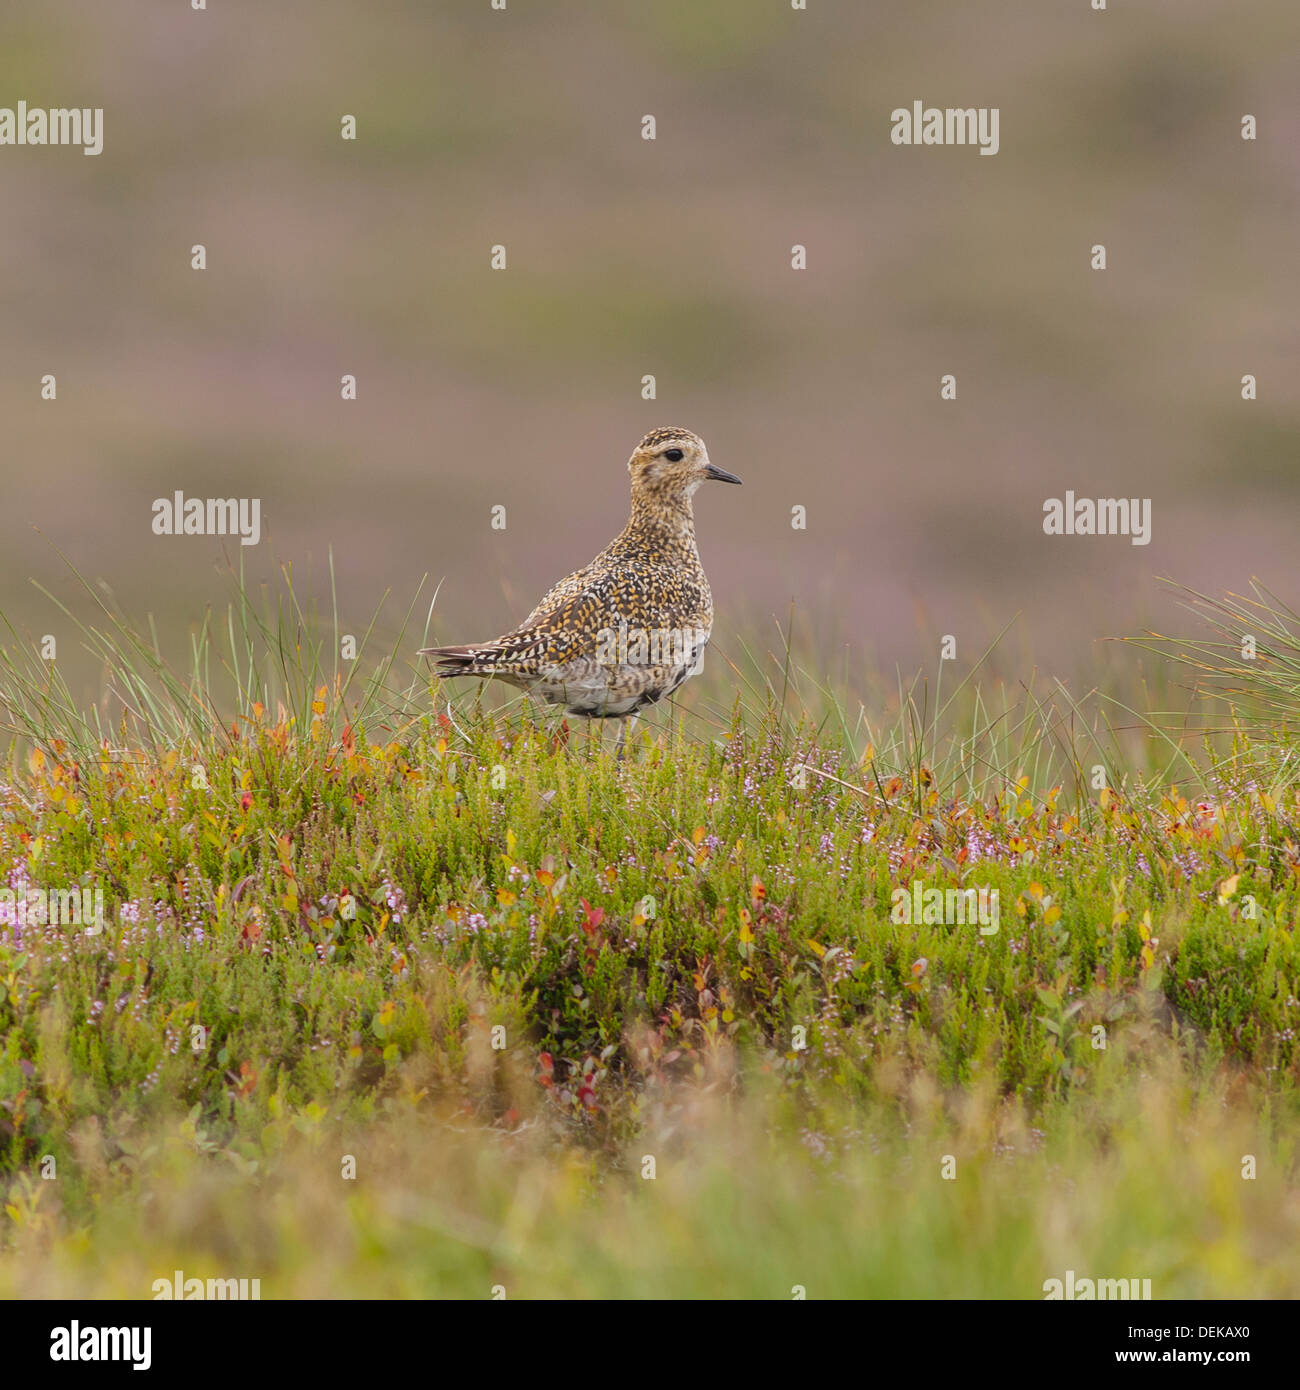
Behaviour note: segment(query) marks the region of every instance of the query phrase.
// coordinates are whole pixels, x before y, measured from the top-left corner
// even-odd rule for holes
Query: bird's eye
[[[681,461],[684,456],[683,450],[676,448],[665,450],[663,456],[670,461],[675,462]]]

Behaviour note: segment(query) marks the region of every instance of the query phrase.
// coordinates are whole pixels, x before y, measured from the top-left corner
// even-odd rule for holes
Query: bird
[[[436,674],[500,679],[587,719],[622,718],[617,756],[621,761],[628,730],[642,709],[669,695],[698,670],[713,628],[712,594],[697,550],[692,499],[700,484],[711,480],[740,485],[741,479],[711,462],[704,441],[688,428],[660,427],[644,435],[628,461],[632,507],[626,527],[591,562],[555,584],[517,627],[493,640],[474,644],[425,648],[418,654],[434,659]]]

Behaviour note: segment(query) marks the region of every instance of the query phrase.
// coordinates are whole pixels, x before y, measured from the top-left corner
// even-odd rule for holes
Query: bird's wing
[[[576,586],[577,574],[557,585],[521,626],[493,640],[466,646],[432,648],[420,654],[436,657],[439,671],[446,674],[535,675],[570,662],[596,656],[603,632],[616,631],[622,619],[612,598],[617,586],[615,576],[597,574]]]
[[[589,567],[556,586],[518,629],[497,640],[496,647],[531,654],[548,666],[591,657],[610,650],[610,642],[635,641],[639,632],[649,639],[657,632],[680,630],[683,634],[709,627],[707,589],[653,564],[629,563],[618,566]]]
[[[522,632],[535,626],[568,600],[582,593],[592,579],[594,561],[556,583],[543,597],[531,612],[513,631]]]
[[[500,637],[474,644],[423,649],[418,654],[437,658],[439,669],[447,673],[487,673],[519,660],[526,660],[526,655],[537,643],[536,629],[556,620],[552,617],[570,600],[582,594],[592,574],[593,565],[588,565],[557,582],[519,625]]]
[[[551,592],[520,627],[499,639],[495,645],[506,660],[541,666],[555,666],[596,655],[603,634],[617,631],[620,623],[625,622],[615,600],[617,589],[616,577],[607,573],[589,576],[579,584],[572,583],[579,577],[574,575]]]
[[[594,562],[557,583],[518,627],[491,641],[463,647],[433,649],[427,653],[438,658],[440,671],[449,674],[533,676],[568,663],[601,657],[620,636],[641,631],[697,627],[708,604],[707,590],[694,581],[683,583],[680,577],[657,565],[629,561],[616,565]]]

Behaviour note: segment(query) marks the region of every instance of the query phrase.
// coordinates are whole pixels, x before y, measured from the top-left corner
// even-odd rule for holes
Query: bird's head
[[[701,483],[712,479],[739,485],[739,478],[711,463],[703,440],[692,432],[682,428],[669,427],[652,430],[642,439],[629,460],[628,467],[634,495],[689,498]]]

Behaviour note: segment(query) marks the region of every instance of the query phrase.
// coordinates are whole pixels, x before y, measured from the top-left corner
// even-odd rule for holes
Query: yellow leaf
[[[809,937],[805,942],[814,952],[820,958],[824,957],[826,953],[826,949],[818,943]]]
[[[1219,905],[1225,905],[1236,892],[1240,879],[1240,873],[1236,873],[1223,880],[1219,886],[1218,899]]]

